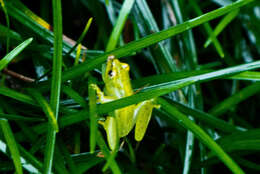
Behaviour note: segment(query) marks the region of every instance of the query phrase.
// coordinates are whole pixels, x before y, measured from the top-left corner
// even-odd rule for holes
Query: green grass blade
[[[59,146],[61,150],[62,154],[63,152],[64,158],[65,159],[67,163],[71,173],[73,174],[77,174],[78,172],[76,165],[74,162],[74,161],[71,156],[71,155],[68,150],[65,143],[60,139],[59,140]]]
[[[122,31],[125,23],[135,1],[136,0],[125,0],[119,13],[119,15],[115,25],[111,34],[109,38],[109,40],[107,44],[106,51],[110,51],[114,49],[115,48],[117,44]]]
[[[91,167],[95,166],[100,163],[104,161],[105,159],[102,157],[98,157],[97,154],[99,153],[92,154],[87,152],[87,153],[76,154],[72,155],[73,160],[74,160],[76,164],[77,162],[77,168],[79,172],[79,174],[83,174],[87,172]]]
[[[253,169],[253,170],[260,171],[260,165],[256,163],[250,161],[243,158],[241,158],[237,156],[235,156],[235,157],[239,163],[240,165],[241,163],[241,167],[242,166]]]
[[[33,38],[30,38],[26,40],[19,45],[9,53],[2,59],[0,61],[0,71],[5,68],[8,64],[9,63],[22,51],[32,42]]]
[[[234,74],[258,68],[260,67],[260,61],[257,61],[250,63],[236,66],[216,71],[203,74],[195,76],[184,78],[179,80],[175,80],[170,82],[163,83],[156,85],[144,88],[143,90],[138,93],[131,96],[120,99],[100,105],[98,105],[98,113],[101,114],[109,112],[119,108],[127,106],[133,104],[138,103],[142,101],[154,98],[171,92],[189,85],[203,82],[216,79],[225,77],[230,76]]]
[[[50,43],[54,43],[54,34],[50,31],[52,27],[45,21],[38,16],[25,6],[21,1],[13,0],[9,0],[6,2],[6,6],[9,14],[11,16],[30,29],[35,33],[41,38],[44,40],[48,41]],[[64,51],[67,52],[71,49],[72,46],[66,42],[64,40]]]
[[[74,66],[78,65],[81,54],[81,44],[78,44],[77,48],[76,49],[76,58],[75,56]]]
[[[223,101],[217,105],[212,108],[209,112],[211,114],[215,116],[219,116],[223,114],[235,105],[243,101],[249,97],[252,96],[260,91],[260,82],[256,82],[244,88],[235,94],[227,98]]]
[[[63,86],[62,89],[62,91],[68,95],[70,97],[76,102],[80,104],[83,108],[87,108],[87,103],[85,99],[81,96],[80,95],[80,94],[73,89],[67,86]]]
[[[171,105],[172,105],[178,109],[180,111],[185,114],[193,116],[193,117],[201,122],[206,124],[210,126],[212,128],[218,129],[221,131],[233,133],[234,132],[241,131],[245,131],[246,129],[234,126],[231,124],[227,123],[227,122],[217,118],[212,115],[209,114],[199,110],[188,107],[180,103],[173,101],[169,101]]]
[[[114,154],[111,154],[103,138],[101,133],[98,130],[97,132],[97,141],[98,145],[100,148],[107,161],[108,163],[109,161],[109,166],[114,174],[121,174],[120,168],[119,167],[113,157],[112,158],[110,157]]]
[[[76,43],[70,50],[66,55],[65,57],[69,56],[76,48],[83,40],[85,37],[89,29],[92,22],[93,18],[89,18],[89,19],[82,33]]]
[[[165,47],[163,43],[157,43],[156,45],[152,46],[152,47],[151,51],[155,60],[155,61],[160,68],[161,73],[168,72],[166,73],[178,71],[177,70],[176,64],[174,60],[174,59],[171,54],[170,50],[166,47]],[[136,10],[137,15],[140,13],[143,19],[142,23],[146,24],[147,26],[146,33],[144,34],[149,34],[152,32],[159,32],[159,28],[153,15],[146,1],[144,0],[137,0],[136,3],[137,8],[138,6],[139,11]],[[137,21],[137,23],[141,23],[141,21]]]
[[[28,154],[30,153],[26,152],[18,143],[19,149],[19,150],[23,156],[23,157],[19,158],[21,159],[21,161],[23,168],[27,170],[28,172],[33,173],[39,173],[39,171],[38,169],[42,168],[40,167],[42,166],[38,166],[34,165],[28,157],[29,156]],[[0,141],[0,151],[3,153],[8,155],[7,147],[6,143],[1,140]],[[34,157],[30,158],[35,160],[35,158]],[[23,154],[27,153],[26,154],[26,155]]]
[[[6,120],[11,120],[24,121],[31,122],[40,121],[44,121],[44,119],[40,118],[27,117],[19,115],[9,114],[0,113],[0,119],[3,118],[8,119]]]
[[[258,139],[255,139],[251,140],[241,140],[237,141],[229,142],[229,144],[222,147],[226,152],[231,152],[244,150],[249,151],[259,151],[260,149],[260,145],[259,147],[260,140]]]
[[[127,56],[134,52],[151,45],[174,36],[197,26],[214,19],[227,13],[234,10],[242,7],[249,3],[255,1],[253,0],[240,0],[226,6],[210,12],[193,19],[190,20],[176,26],[170,28],[166,30],[149,35],[137,41],[130,42],[130,43],[117,49],[113,50],[95,58],[95,59],[89,61],[81,64],[76,67],[74,67],[64,72],[63,79],[63,80],[67,80],[75,78],[80,75],[89,71],[93,69],[107,60],[108,55],[113,55],[117,58],[119,58]]]
[[[3,119],[0,119],[0,124],[6,141],[9,149],[11,153],[11,154],[14,164],[17,174],[22,174],[23,172],[21,162],[21,158],[17,145],[16,141],[10,126],[7,120]]]
[[[3,9],[6,21],[7,27],[9,30],[10,28],[10,22],[8,13],[5,5],[4,0],[0,0],[0,3]],[[9,51],[10,42],[9,31],[8,29],[8,34],[6,38],[7,39],[6,44],[6,53],[10,52]]]
[[[66,116],[60,118],[59,123],[59,127],[62,128],[78,123],[83,121],[89,118],[89,112],[85,110],[81,110],[83,111],[79,111],[73,114],[64,115]],[[46,122],[41,124],[37,125],[33,127],[32,126],[33,131],[37,133],[37,134],[41,134],[46,132],[48,127]],[[25,138],[21,137],[19,137],[23,140]],[[20,136],[22,135],[18,133],[19,135]]]
[[[190,68],[192,69],[196,69],[198,65],[198,60],[196,46],[194,39],[192,30],[188,30],[183,36],[183,41],[186,47],[185,51],[185,55],[183,56],[187,55],[188,57],[188,63]],[[181,3],[179,3],[179,0],[171,0],[170,3],[171,3],[175,13],[178,23],[183,23],[184,21],[183,16],[186,14],[183,12],[183,8],[184,5]],[[181,4],[182,4],[182,6],[178,5]],[[182,11],[183,13],[182,15]]]
[[[93,85],[93,80],[90,76],[88,87],[89,101],[90,124],[90,153],[94,153],[96,146],[97,131],[98,129],[97,120],[98,122],[97,118],[96,101],[96,92],[92,85]]]
[[[33,99],[29,96],[24,94],[8,88],[4,87],[0,87],[0,94],[4,96],[6,96],[19,101],[25,103],[30,104],[36,106],[36,105]]]
[[[233,76],[229,77],[229,79],[242,80],[246,80],[259,81],[260,79],[260,72],[254,71],[255,72],[249,71],[247,72],[245,72],[237,74]]]
[[[259,135],[260,129],[252,129],[242,132],[236,132],[230,135],[224,136],[218,139],[217,141],[221,146],[224,150],[230,152],[240,150],[254,151],[258,151],[259,149],[259,143],[260,133]],[[215,156],[215,154],[211,152],[208,156],[210,158]]]
[[[62,17],[61,4],[61,0],[52,0],[53,12],[54,34],[54,48],[52,72],[51,94],[50,101],[50,105],[54,113],[56,120],[58,119],[59,108],[60,98],[61,80],[62,64],[62,41],[63,43],[62,36]],[[53,156],[54,152],[56,135],[56,131],[53,127],[49,127],[47,135],[47,143],[45,151],[44,163],[43,172],[44,174],[51,173],[53,160]]]
[[[182,113],[177,110],[179,109],[177,109],[171,105],[165,100],[161,98],[158,98],[157,100],[158,102],[164,110],[170,114],[171,114],[171,117],[170,118],[178,120],[179,124],[180,124],[185,128],[193,132],[195,136],[209,148],[213,151],[215,152],[219,159],[223,161],[223,162],[233,173],[238,174],[244,174],[243,170],[236,164],[210,136],[202,129],[192,121],[186,116]]]
[[[137,79],[132,81],[132,84],[134,88],[142,88],[143,86],[147,86],[147,84],[152,85],[157,85],[155,84],[163,83],[171,81],[185,78],[206,73],[209,72],[213,72],[213,70],[195,70],[197,71],[178,72],[170,73],[166,74],[154,75]],[[247,71],[237,74],[233,75],[229,77],[223,77],[223,79],[246,80],[253,81],[259,81],[260,79],[260,72],[254,71]]]
[[[18,42],[22,41],[22,39],[21,35],[13,30],[12,30],[5,26],[0,24],[0,37],[5,37],[3,38],[10,37],[10,39],[12,39],[16,41],[20,41]]]
[[[209,23],[205,23],[204,26],[207,33],[213,42],[214,45],[217,51],[221,58],[225,57],[224,56],[223,48],[222,47],[220,43],[216,37],[216,36],[211,27]],[[189,2],[193,5],[192,6],[198,15],[202,15],[203,14],[198,4],[193,0]]]
[[[58,142],[54,145],[56,146],[55,148],[54,159],[55,163],[54,161],[54,167],[56,170],[58,174],[70,174],[65,165],[65,160],[60,151],[60,149],[58,145],[59,142],[57,141]]]
[[[56,119],[53,111],[48,103],[44,98],[37,90],[33,89],[28,89],[28,92],[32,95],[42,108],[45,114],[48,119],[49,124],[52,126],[53,130],[55,130],[57,133],[59,129],[58,127],[58,123]]]
[[[220,22],[217,26],[214,31],[214,35],[217,37],[226,26],[239,14],[239,9],[237,10],[235,10],[226,15]],[[207,38],[209,39],[205,42],[204,46],[205,48],[209,46],[209,45],[212,41],[212,39],[211,38]]]

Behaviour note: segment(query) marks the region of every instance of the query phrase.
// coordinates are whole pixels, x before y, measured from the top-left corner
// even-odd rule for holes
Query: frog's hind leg
[[[118,138],[117,129],[116,120],[115,118],[111,116],[107,116],[105,121],[99,121],[99,125],[100,123],[104,128],[106,132],[107,138],[108,143],[111,150],[114,151],[116,148],[117,150],[118,144],[118,140],[119,142]]]
[[[135,126],[135,137],[136,141],[141,141],[143,138],[150,120],[152,113],[153,108],[159,108],[160,106],[155,104],[153,99],[149,100],[147,100],[140,103],[138,105],[135,112],[136,125]]]

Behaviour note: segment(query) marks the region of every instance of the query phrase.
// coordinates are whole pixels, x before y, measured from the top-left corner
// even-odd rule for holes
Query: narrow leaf
[[[195,136],[216,154],[220,160],[222,160],[225,165],[227,165],[232,172],[236,174],[244,174],[244,172],[223,150],[207,133],[192,121],[186,116],[180,112],[176,108],[171,105],[165,100],[161,98],[158,98],[157,100],[160,105],[161,103],[161,107],[167,112],[171,115],[170,118],[177,120],[181,126],[182,125],[185,128],[193,132]]]
[[[26,40],[19,45],[9,53],[2,59],[0,61],[0,71],[5,68],[8,64],[9,63],[22,51],[32,42],[33,38],[30,38]]]

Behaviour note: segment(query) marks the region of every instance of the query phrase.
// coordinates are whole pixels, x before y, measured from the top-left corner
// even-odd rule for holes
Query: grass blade
[[[176,62],[175,62],[173,57],[172,57],[170,49],[166,47],[163,43],[160,42],[153,46],[152,47],[151,51],[156,63],[157,61],[156,65],[160,67],[160,71],[163,73],[165,72],[170,73],[168,72],[173,72],[177,71]],[[144,0],[137,0],[136,2],[136,6],[138,7],[136,11],[136,15],[138,15],[140,13],[142,17],[138,17],[142,19],[147,26],[146,33],[143,33],[146,35],[151,33],[151,31],[154,32],[159,32],[159,28],[154,17],[153,16],[151,11],[146,1]],[[141,24],[141,21],[137,21],[137,23],[140,22]],[[142,30],[140,29],[139,29],[140,31]]]
[[[108,163],[109,161],[109,166],[114,174],[121,174],[120,168],[119,167],[114,159],[114,157],[110,157],[114,154],[111,154],[101,134],[99,131],[97,131],[98,135],[97,133],[98,137],[97,135],[97,141],[98,145],[100,148],[107,161]]]
[[[173,118],[174,119],[178,120],[179,124],[180,124],[187,129],[188,129],[193,132],[195,136],[209,148],[213,151],[215,152],[219,159],[223,161],[225,165],[227,165],[232,172],[236,174],[244,174],[243,170],[231,159],[215,141],[204,131],[187,117],[176,109],[176,108],[171,105],[165,100],[161,98],[158,98],[157,100],[158,102],[164,110],[170,114]]]
[[[53,111],[48,103],[44,98],[37,90],[33,89],[28,89],[28,92],[32,95],[42,108],[44,112],[48,119],[49,124],[52,126],[53,130],[55,130],[57,133],[59,129],[58,127],[58,123],[56,119]]]
[[[222,47],[220,43],[216,37],[216,36],[211,27],[209,23],[205,23],[204,26],[207,33],[213,42],[214,45],[217,51],[221,58],[225,57],[224,56],[223,48]],[[203,14],[198,4],[193,0],[189,3],[191,3],[194,9],[198,15],[199,15]]]
[[[94,153],[95,152],[96,142],[98,126],[97,123],[97,118],[96,101],[96,92],[92,85],[93,85],[93,80],[90,76],[88,90],[89,98],[89,102],[90,124],[90,153]]]
[[[233,125],[228,123],[209,114],[196,109],[193,109],[182,104],[174,101],[169,101],[171,105],[172,105],[178,109],[180,111],[185,114],[193,116],[196,119],[208,125],[210,125],[211,128],[215,128],[221,130],[219,131],[229,132],[231,133],[239,131],[239,132],[247,130],[242,128],[233,126]]]
[[[113,55],[117,58],[119,58],[127,56],[134,52],[151,45],[153,44],[174,36],[197,26],[214,19],[227,13],[234,10],[242,7],[249,3],[255,1],[253,0],[239,0],[237,1],[224,7],[215,10],[190,20],[176,26],[170,28],[166,30],[149,35],[137,41],[130,42],[130,43],[117,49],[113,50],[95,58],[95,59],[89,61],[81,64],[76,67],[74,67],[64,72],[63,79],[63,80],[67,80],[76,78],[76,77],[93,69],[107,60],[108,55]]]
[[[2,59],[0,61],[0,71],[5,68],[8,64],[9,63],[22,51],[32,42],[33,38],[30,38],[26,40],[19,45],[9,53]]]
[[[40,167],[33,164],[31,164],[31,162],[29,158],[27,157],[30,156],[30,157],[32,156],[28,155],[29,153],[25,151],[22,147],[18,145],[19,146],[19,150],[23,156],[24,157],[19,158],[21,159],[21,161],[23,168],[27,170],[28,172],[33,173],[39,173],[39,168],[40,170],[41,166]],[[0,151],[4,153],[4,154],[8,154],[7,150],[7,146],[6,143],[1,140],[0,141]],[[36,161],[33,156],[31,159]],[[27,153],[26,154],[26,155],[23,154]],[[36,166],[37,168],[34,167]]]
[[[211,114],[215,116],[219,116],[223,114],[227,111],[233,106],[237,104],[260,91],[260,82],[256,82],[246,87],[235,94],[229,97],[217,105],[212,108],[209,112]]]
[[[4,0],[0,0],[0,3],[3,9],[5,17],[8,30],[8,34],[6,38],[7,39],[6,44],[6,53],[10,52],[9,51],[10,41],[9,30],[10,32],[10,22],[8,13],[5,5]]]
[[[237,10],[235,10],[226,15],[220,22],[217,26],[214,31],[214,35],[217,37],[226,26],[239,14],[239,9]],[[211,38],[207,38],[209,39],[205,42],[204,46],[205,48],[209,46],[212,41],[212,39]]]
[[[93,18],[90,18],[87,23],[82,33],[76,43],[70,50],[66,55],[65,57],[69,56],[81,42],[82,42],[86,35],[92,22]]]
[[[109,112],[119,108],[127,106],[133,104],[138,103],[142,101],[154,98],[171,92],[189,85],[203,82],[216,79],[225,77],[230,76],[234,74],[258,68],[260,67],[260,61],[257,61],[250,63],[236,66],[216,71],[203,74],[195,76],[184,78],[182,79],[169,82],[163,83],[145,88],[141,91],[138,93],[131,96],[119,99],[111,102],[105,103],[101,105],[98,105],[98,113],[101,114]]]
[[[44,121],[44,119],[38,118],[29,117],[19,116],[21,115],[8,114],[0,113],[0,119],[4,118],[8,120],[12,120],[23,121],[33,122],[38,121]]]
[[[81,107],[86,108],[87,108],[87,103],[85,99],[81,96],[80,95],[80,94],[73,89],[67,86],[63,86],[62,89],[64,93],[67,93],[65,94],[72,98],[75,102],[79,103]]]
[[[117,44],[122,31],[125,23],[135,1],[136,0],[125,0],[119,13],[119,15],[115,25],[111,34],[109,38],[109,40],[107,44],[106,51],[110,51],[114,49],[115,48]]]
[[[25,103],[30,104],[36,106],[36,105],[33,99],[29,96],[24,94],[8,88],[4,87],[0,87],[0,94],[11,98],[19,101]]]
[[[50,105],[54,113],[56,120],[58,119],[59,108],[60,98],[61,80],[62,64],[62,41],[63,43],[62,36],[62,17],[61,4],[61,0],[52,0],[53,12],[54,34],[54,47],[53,62],[52,77],[51,90]],[[47,143],[45,153],[43,172],[44,174],[51,173],[53,160],[53,156],[55,147],[56,131],[53,127],[49,127],[48,129],[47,138]]]
[[[21,158],[17,145],[16,141],[10,126],[7,120],[3,119],[0,119],[0,124],[6,141],[9,149],[11,153],[12,158],[16,169],[16,171],[18,174],[22,174],[23,172],[21,162]]]

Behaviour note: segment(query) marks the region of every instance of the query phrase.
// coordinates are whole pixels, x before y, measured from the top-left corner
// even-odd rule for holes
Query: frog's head
[[[125,63],[120,62],[118,59],[116,59],[114,55],[112,55],[108,57],[106,66],[103,66],[103,68],[102,72],[103,72],[102,76],[105,83],[112,83],[110,82],[118,83],[115,81],[122,80],[126,77],[124,76],[130,76],[128,75],[129,69],[129,65]]]

